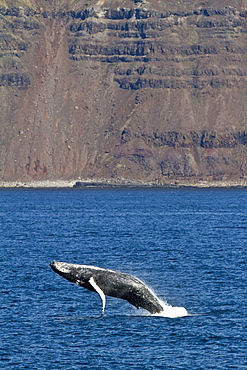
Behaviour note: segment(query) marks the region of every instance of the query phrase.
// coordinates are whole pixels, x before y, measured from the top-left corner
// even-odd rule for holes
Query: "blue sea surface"
[[[0,189],[0,196],[0,365],[0,369],[101,369],[247,369],[247,246],[247,189],[33,189]],[[105,314],[101,316],[101,301],[98,295],[69,282],[53,272],[48,264],[53,260],[91,265],[122,271],[135,275],[149,285],[161,299],[173,306],[185,307],[191,315],[179,318],[157,317],[142,309],[138,310],[128,302],[107,296]]]

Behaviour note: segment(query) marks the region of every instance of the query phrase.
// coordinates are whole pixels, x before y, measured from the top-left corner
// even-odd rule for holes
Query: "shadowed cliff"
[[[12,1],[0,1],[0,99],[1,105],[0,128],[0,181],[21,181],[67,179],[127,179],[159,182],[213,180],[244,179],[247,175],[247,8],[246,1],[141,1],[137,0],[117,1],[40,1],[36,0]]]

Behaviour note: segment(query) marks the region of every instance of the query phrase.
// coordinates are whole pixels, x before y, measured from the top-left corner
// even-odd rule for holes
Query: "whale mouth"
[[[70,270],[69,269],[66,263],[63,262],[53,261],[50,264],[50,266],[54,272],[55,272],[61,275],[62,274],[69,273]]]
[[[54,271],[55,266],[55,262],[57,261],[53,261],[51,263],[50,261],[50,266]]]
[[[58,262],[57,261],[54,261],[50,262],[50,266],[56,273],[57,271],[57,266]]]

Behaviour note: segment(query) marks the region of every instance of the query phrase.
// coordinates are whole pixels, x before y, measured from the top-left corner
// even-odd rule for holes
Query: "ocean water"
[[[0,196],[0,365],[1,369],[204,369],[247,369],[247,190],[242,189],[31,189],[0,189]],[[190,315],[174,318],[153,316],[143,309],[138,310],[127,302],[116,298],[106,297],[105,315],[101,316],[101,301],[98,295],[69,282],[53,272],[48,264],[53,260],[98,266],[130,273],[145,281],[168,306],[172,313],[176,307],[184,307]]]

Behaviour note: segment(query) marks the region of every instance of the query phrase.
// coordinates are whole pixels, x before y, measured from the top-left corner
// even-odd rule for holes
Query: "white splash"
[[[163,311],[159,313],[152,315],[154,316],[158,316],[171,318],[175,318],[189,316],[189,314],[187,310],[183,307],[176,307],[172,306],[165,302],[160,300],[160,304],[162,305],[163,309]]]

